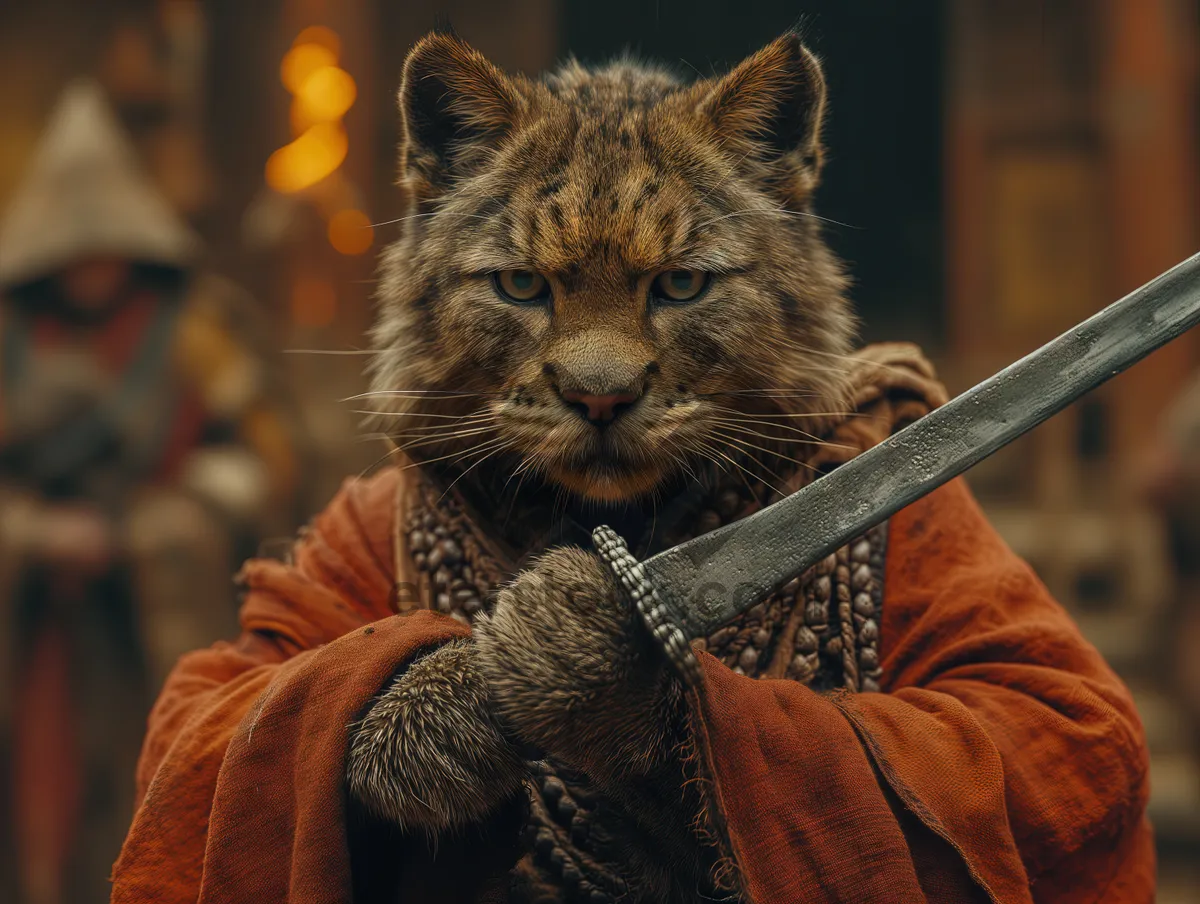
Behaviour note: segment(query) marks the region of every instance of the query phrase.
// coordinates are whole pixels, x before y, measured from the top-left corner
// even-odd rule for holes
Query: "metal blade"
[[[597,550],[608,560],[636,600],[649,627],[675,661],[691,655],[680,644],[711,633],[850,540],[956,476],[1200,322],[1200,258],[1197,254],[1020,360],[799,491],[753,515],[636,563],[613,532],[601,527],[595,534]]]

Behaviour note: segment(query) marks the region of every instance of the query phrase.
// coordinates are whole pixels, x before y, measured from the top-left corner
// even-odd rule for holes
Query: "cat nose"
[[[627,390],[614,391],[597,394],[574,390],[564,389],[560,393],[564,401],[588,421],[599,426],[609,424],[632,406],[638,399],[640,394]]]

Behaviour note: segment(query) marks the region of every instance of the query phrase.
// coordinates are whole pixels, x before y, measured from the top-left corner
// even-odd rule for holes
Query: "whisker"
[[[381,350],[369,350],[365,349],[359,350],[319,349],[300,349],[293,348],[280,350],[284,354],[296,354],[317,355],[340,356],[357,356],[378,355],[385,353]]]
[[[488,422],[473,422],[461,426],[449,424],[423,429],[415,429],[392,434],[393,438],[409,440],[428,439],[446,441],[472,435],[476,435],[487,430],[494,430],[498,426],[494,423]]]
[[[533,459],[526,456],[522,456],[521,460],[506,480],[501,492],[506,492],[513,478],[520,475],[520,479],[514,492],[513,501],[510,505],[509,510],[509,515],[511,515],[512,509],[521,487],[529,469],[533,463]]]
[[[756,494],[745,477],[749,477],[767,486],[771,489],[780,492],[776,487],[760,475],[752,471],[721,450],[719,449],[713,449],[716,453],[734,465],[737,470],[741,480],[752,497]]]
[[[740,415],[744,417],[762,420],[773,420],[777,418],[811,419],[830,418],[868,418],[872,416],[861,412],[851,411],[814,412],[780,412],[776,414],[769,414],[744,411],[726,406],[712,405],[713,411],[724,412]]]
[[[753,150],[747,150],[736,162],[731,164],[725,173],[718,182],[701,197],[697,203],[697,207],[711,196],[736,173],[737,167],[741,165]]]
[[[413,462],[404,469],[427,465],[450,459],[460,457],[488,448],[493,444],[504,444],[510,441],[504,438],[495,438],[479,444],[468,449],[455,452],[437,458]]]
[[[705,457],[724,472],[729,473],[713,456],[719,456],[736,468],[735,472],[752,497],[756,494],[746,479],[746,475],[774,489],[765,479],[751,471],[731,457],[724,451],[701,440],[693,441],[703,452]]]
[[[437,420],[448,420],[452,423],[438,423],[423,425],[410,422],[399,425],[402,429],[416,431],[434,431],[454,429],[460,426],[470,426],[477,423],[487,421],[498,421],[496,415],[489,411],[478,411],[458,416],[443,416]],[[387,414],[401,414],[397,412],[383,412]],[[417,417],[421,416],[421,412],[414,412]]]
[[[371,416],[404,417],[413,417],[458,420],[481,416],[479,412],[457,415],[444,414],[421,411],[406,411],[359,409],[350,409],[350,413],[354,413]]]
[[[712,434],[724,442],[733,443],[757,465],[785,484],[787,482],[783,477],[767,466],[756,453],[767,455],[804,467],[812,467],[805,462],[798,460],[780,452],[768,449],[746,440],[741,439],[735,435],[716,428]]]
[[[462,415],[448,416],[444,415],[436,418],[434,423],[425,423],[409,421],[400,423],[395,425],[402,435],[416,435],[436,433],[447,433],[478,426],[488,423],[498,423],[498,419],[493,412],[486,410],[477,410]],[[397,412],[385,412],[389,414],[400,414]],[[418,416],[422,415],[418,412],[414,412]]]
[[[501,529],[507,528],[510,521],[515,510],[517,500],[520,498],[520,491],[528,472],[522,474],[511,497],[509,503]],[[517,475],[527,465],[528,461],[527,457],[522,456],[521,461],[509,476],[502,489],[501,495],[507,492],[508,487],[513,477]]]
[[[406,449],[420,448],[433,445],[444,444],[477,436],[481,436],[487,433],[494,432],[494,427],[488,426],[469,430],[459,431],[452,434],[407,436],[394,437],[392,441],[401,440],[397,444]]]
[[[839,361],[844,361],[861,366],[895,371],[899,373],[912,374],[910,369],[885,362],[869,361],[853,354],[841,353],[812,348],[789,338],[781,336],[773,340],[803,354],[828,358]]]
[[[511,446],[511,442],[507,442],[488,452],[464,470],[447,486],[439,500],[445,497],[456,484],[469,472],[487,459]]]
[[[428,435],[415,438],[399,446],[405,450],[446,443],[451,441],[494,432],[495,428],[490,425],[469,430],[460,431],[446,435]]]
[[[698,440],[693,440],[683,444],[685,450],[716,467],[723,473],[729,473],[724,465],[714,459],[708,451],[708,447]]]
[[[692,468],[690,463],[686,457],[673,450],[668,449],[667,454],[672,465],[677,466],[685,470],[693,480],[699,480],[698,476]]]
[[[503,395],[501,391],[488,391],[482,392],[447,390],[375,390],[354,395],[341,399],[342,403],[377,397],[405,397],[454,398],[491,397]]]
[[[750,208],[724,214],[693,226],[691,232],[727,219],[742,216],[755,214],[814,219],[822,222],[857,230],[863,228],[812,213],[799,211],[791,211],[781,208]]]
[[[808,463],[774,450],[768,449],[746,440],[739,438],[736,434],[728,432],[729,428],[714,428],[713,434],[728,442],[733,442],[748,451],[755,451],[781,459],[816,472],[819,470]],[[758,464],[785,483],[784,479],[773,471],[764,463],[759,460]]]
[[[710,393],[699,393],[693,394],[695,398],[707,398],[731,395],[741,395],[768,397],[805,398],[818,398],[824,394],[811,390],[799,390],[792,388],[779,388],[777,389],[755,389],[719,391]]]
[[[383,440],[386,441],[393,439],[389,434],[381,432],[374,432],[356,435],[353,442],[360,443]]]
[[[774,427],[797,435],[806,437],[810,441],[824,445],[829,443],[822,437],[789,424],[776,422],[776,417],[772,415],[755,416],[743,414],[735,409],[731,409],[720,406],[714,406],[717,413],[715,419],[719,422],[743,424],[751,424],[757,427]],[[778,417],[785,418],[789,416],[785,413],[781,413]],[[771,437],[766,438],[782,439],[782,437]]]
[[[480,215],[464,213],[458,213],[450,211],[439,210],[430,212],[408,215],[390,220],[371,224],[368,228],[378,228],[396,224],[410,220],[440,216],[478,219],[489,223],[495,217],[487,217]]]
[[[723,418],[719,417],[712,419],[714,423],[720,424],[732,429],[772,441],[798,443],[810,445],[850,448],[841,444],[831,443],[819,437],[789,425],[765,423],[804,437],[804,439],[776,436],[764,433],[742,426],[745,422],[732,418]],[[765,422],[755,420],[750,422],[760,426]]]
[[[395,455],[402,454],[402,450],[393,445],[381,456],[358,473],[356,480],[361,480],[383,462]]]

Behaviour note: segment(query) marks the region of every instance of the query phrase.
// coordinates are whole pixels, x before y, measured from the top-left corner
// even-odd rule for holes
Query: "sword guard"
[[[615,574],[621,587],[632,601],[643,623],[668,661],[680,677],[690,686],[698,686],[702,679],[698,660],[684,632],[672,618],[670,606],[664,601],[665,593],[656,588],[643,567],[630,553],[624,540],[608,526],[600,526],[593,531],[592,538],[596,552]]]

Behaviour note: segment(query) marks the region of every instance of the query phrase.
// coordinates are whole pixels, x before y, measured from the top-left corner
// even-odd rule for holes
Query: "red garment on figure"
[[[124,374],[142,348],[154,318],[162,305],[172,303],[162,292],[140,287],[102,323],[83,329],[71,330],[55,312],[42,312],[29,317],[29,356],[66,346],[84,344],[91,349],[100,370],[117,378]],[[156,480],[175,480],[182,461],[201,441],[207,415],[194,387],[181,384],[172,388],[178,394],[170,408],[172,420],[168,426],[152,478]],[[0,382],[0,440],[5,436],[4,411],[6,395],[14,390]],[[173,348],[178,342],[173,330],[164,340]],[[170,362],[175,354],[170,350],[166,357]],[[174,366],[167,372],[174,376]]]
[[[83,796],[76,704],[72,699],[70,641],[62,626],[53,620],[38,624],[33,635],[20,641],[33,652],[23,672],[18,673],[14,705],[12,786],[16,809],[11,815],[23,873],[35,887],[53,889],[44,895],[48,900],[59,894],[78,828]],[[60,314],[51,310],[29,314],[26,356],[31,361],[41,354],[65,348],[86,349],[97,365],[97,370],[119,381],[141,351],[161,306],[172,302],[157,290],[138,288],[100,323],[85,327],[69,327]],[[186,454],[198,444],[204,426],[203,411],[195,392],[182,388],[170,409],[172,420],[161,444],[153,475],[156,479],[173,478]],[[25,387],[6,386],[0,379],[0,443],[7,439],[6,408]],[[11,310],[0,313],[0,330],[11,328]],[[173,345],[173,334],[161,340]]]
[[[749,900],[765,902],[1138,902],[1153,900],[1152,835],[1144,819],[1148,766],[1141,726],[1126,690],[1026,566],[997,537],[960,481],[897,513],[891,522],[883,607],[884,693],[822,695],[794,682],[744,679],[705,655],[706,686],[695,701],[703,760]],[[437,613],[393,614],[396,471],[348,485],[298,544],[295,565],[259,561],[247,565],[242,638],[183,659],[155,707],[138,777],[144,796],[115,873],[114,904],[168,904],[172,902],[338,904],[351,900],[351,872],[343,773],[348,727],[392,673],[417,652],[468,630]],[[445,868],[445,896],[430,890],[430,873],[401,877],[401,900],[474,900],[460,860]]]

